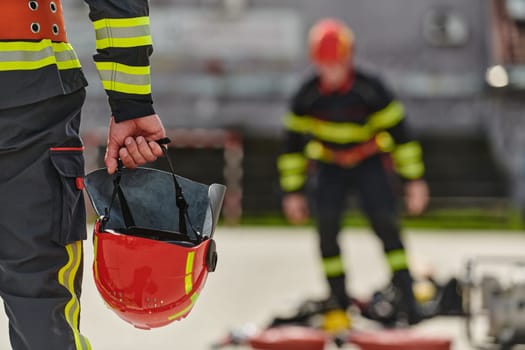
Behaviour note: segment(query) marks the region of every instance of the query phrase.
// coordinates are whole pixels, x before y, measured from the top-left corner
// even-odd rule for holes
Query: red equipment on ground
[[[312,328],[295,326],[284,326],[280,327],[270,328],[261,331],[253,336],[248,341],[249,345],[254,349],[259,350],[323,350],[327,342],[327,335],[323,332]]]
[[[450,350],[452,343],[451,339],[444,337],[422,335],[410,330],[378,330],[376,331],[362,331],[352,332],[349,338],[349,342],[357,346],[363,350]]]

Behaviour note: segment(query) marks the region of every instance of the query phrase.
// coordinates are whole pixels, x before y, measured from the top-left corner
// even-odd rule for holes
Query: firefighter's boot
[[[400,299],[399,312],[400,314],[398,318],[401,322],[406,322],[407,325],[414,325],[422,321],[423,317],[415,297],[413,289],[413,281],[408,270],[395,271],[392,281],[393,286],[397,289]]]

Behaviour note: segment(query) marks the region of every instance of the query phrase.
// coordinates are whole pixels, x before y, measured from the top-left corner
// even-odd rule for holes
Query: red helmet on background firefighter
[[[319,21],[310,29],[309,37],[310,59],[316,64],[328,64],[347,63],[352,58],[354,47],[354,34],[352,30],[342,22],[336,19],[328,18]]]

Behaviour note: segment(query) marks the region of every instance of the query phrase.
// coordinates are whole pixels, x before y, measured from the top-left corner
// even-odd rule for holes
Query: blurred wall
[[[494,37],[498,24],[494,19],[494,4],[500,0],[201,0],[151,0],[151,19],[155,50],[152,60],[155,105],[168,127],[209,128],[226,128],[239,131],[245,139],[245,187],[258,187],[258,191],[274,199],[278,191],[273,160],[279,149],[282,116],[286,111],[288,98],[303,77],[311,73],[304,46],[308,29],[318,18],[334,16],[346,20],[356,33],[356,61],[362,68],[381,74],[406,105],[411,123],[426,147],[427,166],[435,197],[476,197],[488,199],[506,199],[523,206],[525,195],[525,137],[521,136],[523,103],[521,90],[492,89],[486,82],[487,69],[498,63]],[[105,127],[109,113],[106,102],[90,57],[94,51],[94,39],[85,4],[79,0],[64,3],[69,36],[78,51],[90,84],[83,126],[85,131]],[[261,181],[272,178],[270,187],[260,187]],[[254,202],[258,196],[254,188]]]

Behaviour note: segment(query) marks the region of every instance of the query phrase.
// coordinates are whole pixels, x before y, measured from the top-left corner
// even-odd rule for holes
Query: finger
[[[107,169],[108,174],[114,174],[117,168],[118,163],[116,159],[108,156],[108,154],[106,151],[104,162]]]
[[[128,168],[133,169],[137,167],[137,163],[134,160],[132,156],[131,156],[126,148],[121,148],[119,152],[119,155],[122,162],[124,166]]]
[[[129,156],[133,159],[133,160],[136,166],[137,165],[143,164],[147,162],[140,152],[136,141],[133,137],[127,137],[125,141],[125,147]]]
[[[157,142],[153,141],[150,141],[148,144],[150,148],[152,153],[157,157],[160,157],[164,155],[164,153],[162,149],[162,147],[168,147],[166,146],[160,146]]]
[[[136,140],[137,146],[138,146],[138,150],[144,159],[148,162],[152,162],[156,160],[157,156],[154,155],[150,146],[142,136],[138,136]]]
[[[104,158],[104,162],[107,168],[108,173],[111,174],[115,173],[118,163],[117,161],[118,157],[118,150],[119,148],[117,144],[110,141],[108,141]]]

